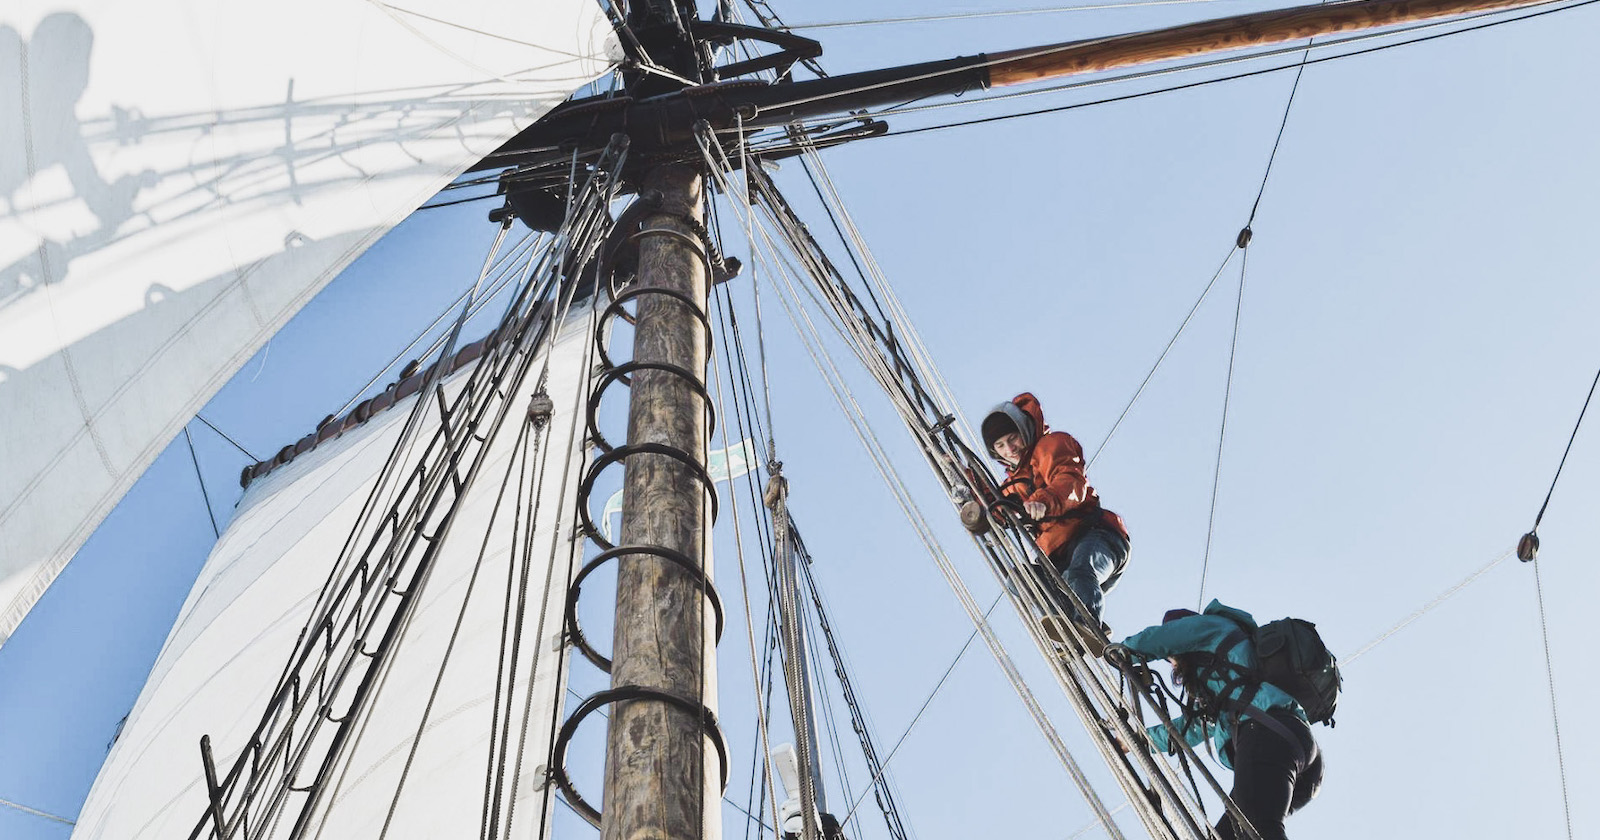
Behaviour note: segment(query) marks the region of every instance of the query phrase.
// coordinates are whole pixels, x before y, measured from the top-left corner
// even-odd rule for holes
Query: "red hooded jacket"
[[[1011,401],[1032,418],[1035,429],[1042,433],[1024,454],[1019,465],[1009,470],[1000,491],[1022,502],[1041,502],[1047,507],[1036,542],[1047,555],[1055,552],[1087,528],[1100,524],[1128,539],[1128,533],[1120,516],[1103,508],[1097,494],[1087,481],[1082,447],[1070,434],[1048,430],[1039,401],[1030,393],[1022,393]]]

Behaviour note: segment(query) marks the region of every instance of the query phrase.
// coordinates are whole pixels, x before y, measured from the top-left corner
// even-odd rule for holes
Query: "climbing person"
[[[1220,762],[1235,772],[1230,797],[1262,840],[1285,840],[1284,820],[1316,796],[1323,779],[1323,760],[1308,722],[1331,720],[1340,683],[1337,666],[1310,623],[1288,618],[1259,627],[1250,614],[1213,600],[1201,615],[1187,609],[1169,610],[1161,624],[1146,628],[1107,648],[1106,659],[1126,664],[1166,658],[1172,666],[1173,680],[1183,691],[1184,714],[1173,719],[1172,726],[1191,747],[1209,739]],[[1151,751],[1174,753],[1178,750],[1166,725],[1158,724],[1146,730]],[[1223,840],[1249,837],[1226,812],[1215,829]]]
[[[1048,429],[1039,402],[1031,393],[1023,393],[991,410],[981,423],[981,435],[990,455],[1006,467],[1007,474],[999,489],[1002,494],[1020,505],[1022,512],[1037,524],[1036,543],[1052,564],[1051,584],[1062,580],[1088,612],[1087,616],[1068,615],[1085,629],[1094,654],[1110,632],[1102,623],[1104,594],[1113,588],[1127,566],[1130,550],[1129,535],[1120,516],[1104,508],[1086,476],[1082,447],[1070,434]],[[1057,642],[1065,635],[1053,616],[1045,616],[1044,629]]]

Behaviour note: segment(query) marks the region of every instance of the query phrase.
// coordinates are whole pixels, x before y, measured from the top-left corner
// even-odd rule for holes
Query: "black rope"
[[[187,426],[184,426],[184,433],[203,499],[214,534],[219,539],[220,533],[211,505],[193,442]]]
[[[500,193],[496,192],[472,197],[430,204],[426,204],[416,208],[419,210],[437,209],[467,203],[500,197]]]
[[[1585,415],[1596,390],[1596,386],[1600,386],[1600,371],[1598,371],[1592,384],[1565,448],[1561,459],[1546,496],[1536,516],[1533,531],[1536,532],[1548,507],[1555,488],[1568,457]]]
[[[896,840],[907,840],[908,835],[888,781],[884,764],[879,761],[863,708],[857,697],[845,663],[844,657],[828,619],[820,591],[811,570],[810,556],[796,538],[801,562],[797,563],[803,573],[815,611],[816,624],[824,640],[838,680],[842,697],[850,713],[852,726],[860,742],[864,758],[872,775],[868,790],[875,790],[875,798],[885,819],[890,836]],[[846,779],[846,796],[851,787]]]
[[[1281,121],[1261,181],[1245,227],[1249,228],[1254,221],[1272,171],[1303,74],[1315,39],[1308,40],[1307,46],[1296,69],[1296,73],[1286,103]]]
[[[261,460],[232,438],[208,420],[203,415],[196,413],[195,418],[197,419],[251,460],[258,463]]]
[[[979,634],[979,630],[975,628],[952,659],[940,678],[925,698],[910,722],[906,726],[882,762],[882,770],[886,771],[889,764],[948,680],[955,669]],[[873,787],[870,786],[859,793],[851,805],[852,813]],[[985,611],[984,616],[986,620],[1004,597],[1002,592]]]
[[[938,130],[983,124],[1078,109],[1091,106],[1126,101],[1166,93],[1175,92],[1304,67],[1308,65],[1349,58],[1480,30],[1588,6],[1600,0],[1581,0],[1573,4],[1513,17],[1500,19],[1462,28],[1406,40],[1279,66],[1244,72],[1146,91],[1060,106],[886,132],[861,139],[866,140],[909,135]]]

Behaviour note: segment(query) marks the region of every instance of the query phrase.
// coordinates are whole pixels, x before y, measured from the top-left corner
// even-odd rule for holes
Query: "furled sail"
[[[477,836],[492,802],[500,838],[542,838],[549,792],[541,781],[564,684],[560,639],[567,582],[580,541],[574,540],[576,490],[583,464],[581,408],[589,387],[592,310],[579,304],[509,400],[506,420],[487,441],[478,479],[467,484],[453,525],[428,549],[436,553],[413,613],[400,623],[396,652],[362,711],[355,732],[331,770],[305,837],[431,838]],[[199,742],[208,735],[220,778],[239,760],[247,767],[259,761],[249,746],[267,712],[282,677],[288,660],[349,534],[416,406],[416,383],[408,379],[413,396],[365,403],[319,443],[253,480],[193,588],[144,689],[82,808],[74,837],[98,840],[187,837],[211,813]],[[287,837],[306,794],[286,793],[289,812],[266,825],[254,819],[275,792],[270,781],[250,808],[251,838]],[[471,375],[473,358],[489,352],[481,344],[464,347],[443,390],[453,401]],[[423,405],[409,450],[421,453],[440,424],[438,405]],[[528,406],[542,383],[553,407],[548,419],[534,420]],[[314,739],[298,734],[286,743],[290,749],[328,740],[329,722]],[[303,789],[317,775],[318,759],[290,777]],[[324,686],[312,679],[285,690],[303,696]],[[312,705],[298,715],[299,727],[321,714]],[[420,468],[402,458],[400,476]],[[397,481],[390,479],[379,497],[390,498]],[[502,782],[486,794],[486,778]],[[330,698],[349,692],[333,685]]]
[[[238,3],[162,0],[132,4],[95,0],[61,12],[55,0],[17,0],[0,13],[0,602],[0,643],[9,635],[56,574],[176,432],[303,304],[363,250],[461,171],[611,66],[616,45],[610,26],[595,0],[492,3],[476,0]]]

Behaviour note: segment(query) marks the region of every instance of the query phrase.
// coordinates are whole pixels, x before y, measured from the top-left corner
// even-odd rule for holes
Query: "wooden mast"
[[[703,173],[691,166],[652,163],[642,174],[640,201],[653,205],[636,236],[639,254],[636,290],[661,290],[639,294],[634,334],[633,362],[645,366],[631,373],[627,447],[634,449],[624,461],[623,502],[615,616],[612,691],[631,693],[633,699],[619,699],[608,724],[601,831],[603,840],[718,840],[722,773],[717,752],[709,750],[716,683],[714,626],[709,601],[709,505],[715,501],[706,472],[708,407],[704,399],[710,336],[706,325],[710,286],[709,245],[701,239]],[[699,47],[687,32],[694,15],[693,2],[638,0],[630,5],[629,26],[657,59],[688,80],[701,77]],[[629,89],[645,92],[660,79],[631,78]]]

